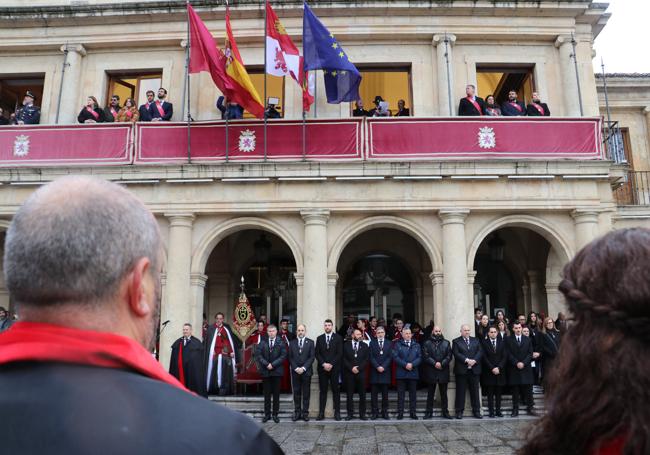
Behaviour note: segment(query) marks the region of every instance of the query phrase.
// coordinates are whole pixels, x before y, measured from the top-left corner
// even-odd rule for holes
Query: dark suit
[[[531,364],[533,351],[532,340],[528,337],[523,335],[519,336],[522,342],[518,343],[515,335],[511,335],[506,341],[509,368],[508,371],[508,383],[511,387],[513,400],[513,412],[518,411],[519,399],[519,395],[526,397],[526,402],[528,409],[532,409],[534,405],[532,393],[533,375]],[[524,368],[520,369],[516,367],[519,362],[524,363]]]
[[[450,378],[450,365],[452,358],[452,351],[451,344],[448,340],[442,338],[431,338],[424,343],[422,351],[422,378],[427,385],[428,390],[426,408],[426,414],[429,415],[433,412],[433,406],[436,384],[438,384],[441,397],[441,409],[443,413],[448,413],[448,404],[447,389]],[[437,369],[435,366],[438,361],[441,365],[441,369]]]
[[[500,414],[501,408],[501,401],[502,389],[506,384],[506,368],[508,357],[504,341],[497,335],[496,340],[496,349],[492,341],[489,337],[483,341],[483,354],[482,383],[487,393],[488,401],[488,405],[490,416],[493,416],[495,412],[495,399],[496,401],[496,412]],[[499,369],[499,374],[495,375],[492,371],[495,367]]]
[[[380,346],[378,339],[372,339],[370,343],[370,360],[371,406],[373,415],[378,415],[378,395],[381,391],[382,399],[382,415],[386,418],[388,411],[388,388],[391,382],[392,350],[392,342],[385,338],[383,339],[383,350]],[[380,373],[377,369],[380,365],[385,370]]]
[[[518,109],[508,101],[503,103],[501,108],[503,116],[526,116],[526,107],[523,102],[516,102],[520,109]]]
[[[284,343],[279,337],[275,337],[272,348],[270,347],[271,340],[269,339],[259,344],[255,352],[258,369],[263,381],[264,401],[264,412],[266,417],[271,416],[271,394],[273,398],[273,415],[277,416],[279,412],[279,404],[280,383],[284,372],[283,363],[287,356],[287,351]],[[268,368],[269,364],[273,367],[270,371]]]
[[[365,117],[369,116],[369,111],[366,110],[361,108],[358,108],[354,109],[352,114],[354,118],[355,117]]]
[[[346,389],[347,399],[347,409],[348,417],[352,417],[354,413],[353,397],[354,393],[358,393],[359,397],[359,414],[362,418],[365,417],[366,406],[365,393],[365,380],[369,357],[369,347],[362,341],[356,342],[357,348],[355,352],[354,347],[355,341],[344,342],[343,351],[343,376]],[[352,371],[354,367],[358,367],[358,374]]]
[[[398,110],[396,114],[395,113],[395,117],[404,116],[410,116],[410,112],[409,108],[405,108],[401,110]]]
[[[290,341],[289,350],[289,357],[290,361],[294,404],[294,412],[298,415],[308,415],[309,411],[310,397],[310,387],[313,370],[313,364],[315,357],[315,345],[313,340],[305,337],[303,341],[302,348],[300,348],[300,340],[296,338]],[[296,373],[295,369],[304,367],[305,371],[301,374]]]
[[[453,340],[452,348],[455,361],[454,371],[456,378],[456,392],[455,407],[456,413],[462,415],[465,405],[465,399],[466,391],[469,387],[472,410],[474,414],[479,413],[481,406],[479,398],[479,378],[481,373],[482,349],[479,340],[474,337],[469,337],[469,348],[466,342],[461,336]],[[470,368],[465,361],[468,359],[476,360],[476,364]]]
[[[150,106],[147,102],[139,107],[139,121],[141,121],[150,122],[152,118],[151,115]]]
[[[419,344],[412,339],[409,346],[405,340],[396,341],[393,347],[393,356],[396,366],[396,376],[398,392],[398,416],[403,415],[404,405],[405,391],[408,387],[409,393],[409,404],[411,417],[416,414],[416,401],[417,383],[419,379],[419,372],[418,368],[422,361],[421,348]],[[413,368],[410,370],[405,369],[408,363],[411,363]]]
[[[161,105],[163,112],[163,114],[160,113],[157,106],[156,101],[160,101],[158,99],[149,105],[149,110],[152,121],[154,119],[160,119],[163,121],[170,121],[173,114],[173,105],[167,101],[161,101]]]
[[[319,377],[319,414],[323,414],[326,406],[328,385],[331,388],[333,396],[333,402],[335,414],[340,414],[340,397],[339,376],[341,368],[343,349],[343,340],[341,336],[332,332],[329,345],[326,342],[326,334],[322,334],[317,338],[315,350],[315,356],[318,364],[317,369]],[[324,370],[323,363],[328,363],[332,365],[332,369],[329,372]]]
[[[550,116],[550,111],[546,103],[536,103],[542,108],[543,112],[543,115],[532,103],[527,105],[527,115],[530,116]]]
[[[21,122],[21,121],[25,124],[39,124],[41,112],[40,111],[40,107],[29,104],[31,105],[26,105],[20,108],[16,111],[16,115],[15,119],[16,123]]]
[[[544,333],[542,332],[538,332],[539,343],[542,355],[543,362],[542,373],[543,380],[545,383],[549,373],[553,369],[553,364],[558,354],[560,342],[560,332],[555,330]]]
[[[485,110],[486,106],[484,100],[479,97],[475,97],[475,102],[479,105],[480,111],[476,109],[473,103],[466,97],[461,99],[459,103],[458,114],[460,116],[478,116],[485,115]]]

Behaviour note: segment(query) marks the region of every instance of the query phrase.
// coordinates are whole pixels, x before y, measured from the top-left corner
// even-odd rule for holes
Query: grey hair
[[[42,187],[32,194],[16,213],[6,235],[4,262],[5,281],[11,296],[19,304],[41,307],[72,303],[77,304],[100,303],[118,293],[121,281],[141,258],[148,258],[151,263],[151,271],[158,285],[162,246],[158,224],[150,211],[131,193],[119,185],[93,177],[71,176],[59,179]]]

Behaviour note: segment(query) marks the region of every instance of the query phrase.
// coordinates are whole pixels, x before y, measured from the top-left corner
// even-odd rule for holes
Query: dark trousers
[[[333,405],[335,413],[340,413],[340,389],[338,381],[339,375],[339,369],[334,370],[334,369],[329,372],[323,371],[319,372],[319,413],[324,413],[326,407],[328,386],[331,388],[333,396]]]
[[[426,410],[424,410],[428,413],[432,413],[436,386],[436,384],[438,385],[440,391],[441,401],[441,410],[444,412],[448,412],[448,400],[447,391],[448,385],[447,383],[431,383],[427,385],[427,395]]]
[[[491,414],[495,412],[495,401],[496,403],[496,412],[500,412],[501,408],[502,386],[498,385],[486,385],[485,388],[487,394],[488,404],[488,409]]]
[[[280,387],[282,376],[272,376],[263,378],[264,407],[264,412],[267,417],[271,415],[271,395],[273,399],[273,415],[277,415],[279,413],[280,401],[279,402]]]
[[[347,372],[345,376],[345,382],[347,398],[347,410],[348,416],[354,416],[354,406],[353,399],[354,393],[358,393],[359,397],[359,412],[360,416],[365,416],[366,410],[365,383],[365,377],[364,373],[354,374]]]
[[[407,388],[409,392],[409,411],[412,415],[416,413],[416,403],[417,379],[397,379],[398,403],[398,414],[403,414],[404,410],[405,392]]]
[[[456,375],[456,390],[455,409],[458,414],[464,412],[466,391],[469,389],[471,402],[472,412],[476,413],[480,412],[481,407],[479,397],[479,376],[469,373],[471,374]]]
[[[293,396],[294,404],[294,413],[309,413],[310,395],[311,374],[307,375],[305,373],[299,374],[291,371],[292,377]]]
[[[511,385],[512,393],[513,406],[513,410],[519,410],[519,399],[520,395],[525,398],[525,404],[527,407],[527,409],[532,409],[534,406],[534,401],[532,391],[532,384],[527,384],[523,385]]]
[[[382,400],[381,410],[382,414],[388,413],[388,388],[389,384],[371,384],[371,406],[373,414],[379,414],[378,403],[378,396],[381,392]]]

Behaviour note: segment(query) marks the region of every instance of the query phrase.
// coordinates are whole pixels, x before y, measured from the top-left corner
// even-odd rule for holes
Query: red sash
[[[532,102],[531,104],[539,111],[541,116],[544,116],[545,114],[544,110],[542,106],[536,103]]]
[[[468,96],[467,99],[470,103],[472,103],[474,107],[475,107],[479,114],[479,115],[483,115],[482,111],[480,107],[480,106],[476,100]]]
[[[185,390],[178,380],[165,371],[149,352],[132,339],[112,333],[83,330],[49,324],[32,322],[16,322],[11,328],[0,334],[0,365],[18,362],[54,362],[129,370],[181,389]]]
[[[126,116],[129,118],[131,118],[133,116],[133,112],[131,110],[127,110],[126,112]]]
[[[523,110],[519,104],[515,102],[509,102],[509,104],[515,108],[520,112],[524,111]]]
[[[92,114],[96,121],[97,120],[99,119],[99,114],[92,109],[93,108],[87,107],[86,106],[86,110]]]
[[[179,380],[184,386],[185,384],[185,380],[183,366],[183,356],[184,340],[180,342],[179,349],[178,364],[179,376]]]
[[[112,116],[116,119],[117,119],[118,113],[112,106],[110,109]]]
[[[494,116],[498,116],[500,114],[495,110],[497,109],[491,108],[488,107],[487,109],[490,114]]]
[[[165,113],[159,100],[155,102],[156,106],[156,107],[162,119],[163,116],[164,118]]]

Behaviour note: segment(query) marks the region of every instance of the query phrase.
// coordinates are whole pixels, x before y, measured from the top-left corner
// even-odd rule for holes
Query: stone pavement
[[[525,431],[537,419],[526,417],[515,419],[484,419],[480,421],[467,417],[461,421],[444,421],[438,420],[426,421],[374,421],[349,423],[335,422],[306,422],[294,423],[285,421],[275,424],[271,422],[263,425],[265,429],[281,446],[287,455],[309,454],[314,455],[360,454],[397,455],[454,454],[513,454],[515,449],[521,446]]]

